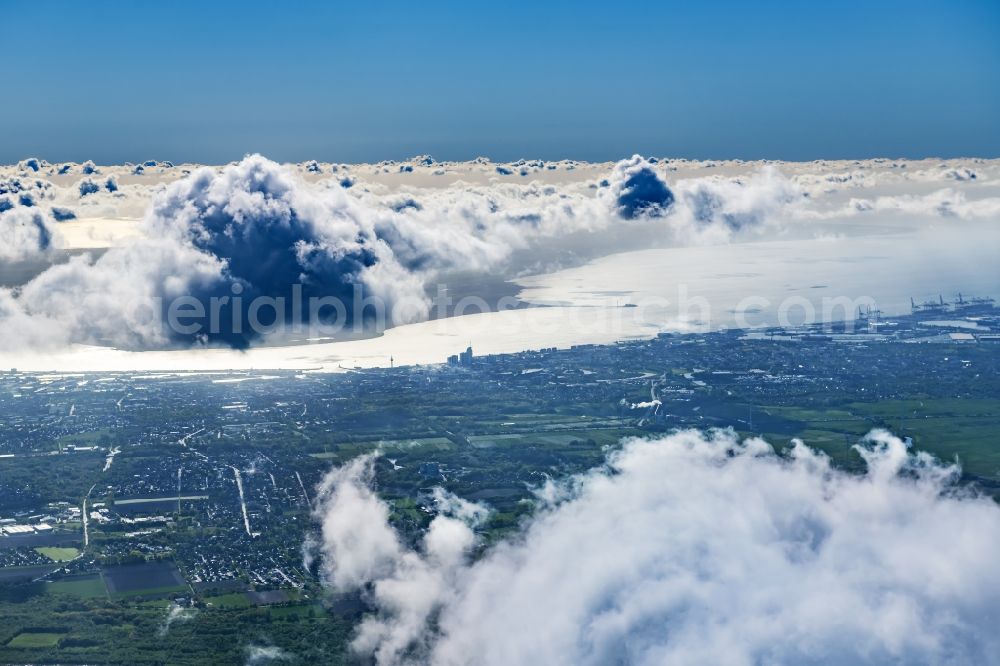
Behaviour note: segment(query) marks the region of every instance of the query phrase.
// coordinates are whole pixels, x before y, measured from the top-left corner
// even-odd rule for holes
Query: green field
[[[251,604],[244,592],[233,593],[209,597],[204,598],[205,604],[210,604],[216,608],[227,609],[248,608]]]
[[[79,556],[80,551],[73,547],[36,547],[35,551],[56,562],[63,562],[71,560]]]
[[[294,618],[317,617],[322,617],[326,612],[322,605],[318,604],[300,604],[296,605],[291,605],[275,607],[268,610],[269,615],[273,618]]]
[[[93,446],[103,444],[112,436],[113,432],[108,429],[95,430],[97,431],[77,433],[62,436],[57,439],[57,446],[60,448],[67,445],[84,446]]]
[[[150,599],[154,597],[168,597],[174,595],[186,593],[189,589],[185,586],[179,585],[172,585],[168,586],[144,588],[122,592],[110,593],[112,599],[118,600],[134,598],[146,599]]]
[[[45,590],[47,594],[62,594],[86,598],[93,598],[106,597],[107,593],[105,585],[102,579],[98,575],[81,577],[75,579],[67,579],[46,583]]]
[[[850,447],[873,428],[888,428],[895,434],[911,438],[916,449],[926,451],[946,462],[959,461],[965,473],[990,480],[1000,480],[1000,399],[950,399],[935,399],[883,400],[875,402],[853,402],[842,405],[839,409],[818,410],[794,406],[765,406],[765,413],[788,419],[797,425],[793,432],[767,433],[767,439],[779,448],[793,436],[801,438],[809,445],[825,451],[837,462],[852,467],[860,464],[860,460]]]
[[[8,647],[16,648],[31,649],[51,647],[57,645],[64,635],[60,633],[40,632],[23,632],[11,639],[8,643]]]

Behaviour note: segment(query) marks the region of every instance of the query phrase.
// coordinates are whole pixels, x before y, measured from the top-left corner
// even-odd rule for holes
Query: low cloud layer
[[[35,262],[36,270],[19,272],[27,280],[48,262],[61,261],[59,223],[74,226],[63,238],[80,238],[79,226],[98,239],[128,228],[106,253],[78,256],[0,294],[0,349],[59,348],[72,343],[101,344],[136,350],[212,345],[244,348],[267,336],[271,342],[339,334],[311,328],[336,322],[352,335],[368,335],[385,327],[427,319],[436,284],[505,279],[550,272],[613,253],[648,248],[740,242],[751,239],[828,236],[838,220],[892,219],[900,224],[952,219],[975,220],[1000,217],[997,164],[979,161],[910,163],[880,160],[846,163],[756,164],[630,158],[612,165],[524,160],[504,165],[505,175],[486,159],[465,163],[439,163],[424,157],[372,165],[276,164],[258,155],[215,169],[148,161],[140,177],[129,167],[59,166],[25,160],[0,185],[0,259]],[[320,304],[315,312],[308,307],[310,297],[335,299],[344,309]],[[169,304],[180,304],[181,326],[170,325]]]
[[[301,297],[333,296],[349,302],[356,294],[377,297],[390,306],[406,298],[422,307],[425,298],[420,280],[396,262],[389,247],[375,235],[359,206],[343,194],[329,192],[322,196],[305,187],[279,166],[260,157],[251,157],[219,173],[206,168],[170,186],[156,198],[144,222],[145,238],[111,249],[99,257],[80,256],[53,267],[7,297],[8,309],[21,309],[20,316],[44,322],[51,338],[64,342],[88,342],[140,349],[183,343],[219,341],[237,347],[247,346],[257,332],[249,327],[237,329],[237,324],[248,321],[251,299],[265,296],[273,304],[260,319],[290,310],[293,285],[299,285]],[[186,318],[182,328],[166,326],[168,304],[186,298],[186,312],[202,313]],[[212,297],[221,305],[214,329],[208,322]]]
[[[460,271],[509,277],[624,249],[725,240],[735,232],[760,227],[796,200],[797,188],[773,170],[739,180],[713,179],[678,182],[673,192],[651,162],[637,156],[616,165],[594,189],[518,182],[388,193],[357,187],[346,190],[335,178],[309,184],[291,169],[256,155],[221,169],[202,168],[159,189],[142,223],[143,237],[114,247],[100,256],[82,255],[49,269],[23,286],[0,293],[0,331],[15,323],[46,333],[30,345],[101,344],[136,350],[202,344],[244,347],[289,325],[328,323],[377,328],[426,319],[430,306],[427,288],[443,275]],[[52,245],[50,224],[27,224],[27,213],[17,212],[17,223],[5,223],[0,232],[11,239],[4,250],[14,259],[30,257]],[[129,200],[136,185],[119,186],[115,174],[79,181],[78,216],[85,207],[104,206],[109,197]],[[336,299],[345,309],[295,309],[296,298],[306,305],[313,299]],[[172,324],[170,306],[182,301],[183,324]],[[7,347],[28,344],[24,335],[3,335]],[[382,305],[378,316],[361,306],[374,300]],[[544,163],[519,167],[543,170]],[[87,163],[84,173],[101,172]]]
[[[873,431],[858,449],[868,466],[865,475],[852,475],[832,469],[829,459],[798,442],[782,456],[760,439],[739,440],[728,430],[707,435],[688,430],[656,440],[630,440],[599,469],[540,489],[538,513],[516,533],[471,560],[482,507],[445,501],[419,546],[410,549],[388,524],[389,509],[371,489],[372,457],[363,457],[329,473],[322,485],[317,515],[322,524],[322,570],[328,585],[337,592],[361,590],[375,609],[359,627],[352,647],[382,664],[545,664],[988,663],[1000,652],[994,621],[1000,611],[1000,507],[957,486],[958,469],[908,451],[904,442],[884,431]]]
[[[877,197],[873,199],[861,198],[853,198],[845,214],[875,212],[890,212],[933,217],[971,219],[995,218],[1000,216],[1000,198],[989,197],[970,201],[964,193],[953,188],[944,188],[922,195],[901,195]]]

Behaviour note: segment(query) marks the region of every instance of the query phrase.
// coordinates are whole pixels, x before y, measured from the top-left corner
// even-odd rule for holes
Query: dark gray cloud
[[[116,176],[112,175],[106,178],[103,182],[98,182],[90,178],[85,178],[78,183],[77,187],[80,197],[83,197],[100,192],[103,189],[110,193],[118,192],[118,181]]]
[[[48,181],[37,178],[24,178],[14,177],[9,179],[0,180],[0,195],[10,194],[17,195],[17,194],[30,196],[33,203],[36,198],[48,198],[51,193],[52,184]]]
[[[674,203],[674,195],[648,161],[637,155],[631,159],[620,162],[616,165],[612,174],[612,191],[616,199],[618,213],[625,219],[634,219],[640,215],[657,216],[665,214]]]
[[[53,206],[51,209],[51,213],[54,219],[58,222],[66,221],[74,219],[77,217],[74,211],[68,208],[63,207]]]
[[[42,167],[47,165],[47,163],[37,158],[31,157],[33,158],[28,158],[20,162],[19,165],[22,169],[29,170],[33,172],[38,172]]]
[[[77,185],[80,197],[82,197],[99,192],[101,188],[97,183],[90,179],[83,179]]]

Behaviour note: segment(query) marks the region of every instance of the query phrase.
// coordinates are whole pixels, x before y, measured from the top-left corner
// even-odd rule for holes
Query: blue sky
[[[0,25],[0,48],[7,83],[0,108],[0,163],[35,155],[54,161],[91,159],[106,163],[150,158],[221,163],[257,151],[279,160],[373,161],[429,153],[440,159],[467,159],[483,154],[503,161],[521,157],[611,159],[637,152],[681,157],[806,159],[883,156],[1000,156],[1000,3],[995,0],[934,2],[726,2],[507,2],[503,3],[53,2],[6,0]]]

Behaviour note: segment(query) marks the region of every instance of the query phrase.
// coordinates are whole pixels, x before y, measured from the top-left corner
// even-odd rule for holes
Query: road
[[[89,533],[88,510],[87,505],[89,497],[96,485],[96,483],[91,486],[83,500],[81,513],[84,539],[84,550],[89,546]]]
[[[234,466],[230,466],[233,470],[239,494],[243,518],[246,531],[249,536],[253,537],[251,530],[245,499],[244,491],[242,481],[241,474],[238,468]]]
[[[304,497],[306,501],[307,506],[311,509],[313,508],[312,500],[310,499],[300,475],[298,471],[296,471],[295,474],[297,478]]]

